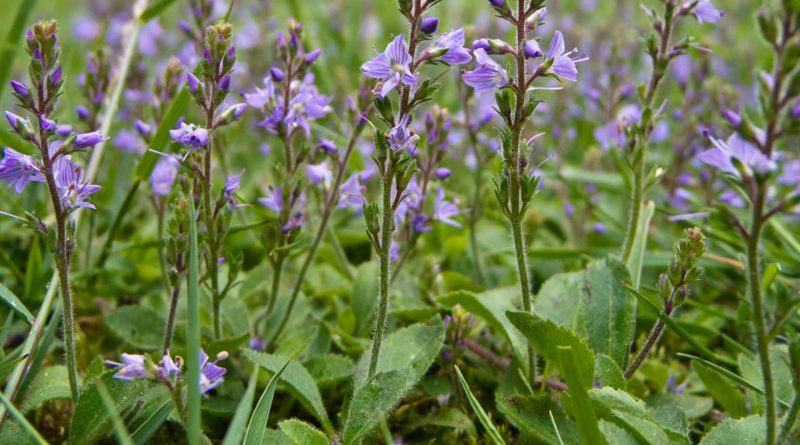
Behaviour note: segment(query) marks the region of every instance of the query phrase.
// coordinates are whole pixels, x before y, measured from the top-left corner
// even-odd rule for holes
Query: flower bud
[[[435,171],[435,175],[438,179],[442,180],[446,179],[451,176],[451,170],[446,168],[437,168]]]
[[[331,154],[335,154],[338,150],[334,143],[332,141],[325,139],[320,139],[319,144],[320,149],[321,149],[325,152]]]
[[[278,82],[280,82],[284,80],[285,76],[284,72],[280,69],[276,67],[272,67],[270,70],[270,75],[273,81]]]
[[[420,30],[425,34],[430,35],[436,32],[440,20],[436,17],[426,17],[421,20],[420,26]]]
[[[190,72],[191,73],[187,73],[187,84],[189,87],[192,93],[193,93],[197,94],[200,83],[199,79],[192,73]]]
[[[526,58],[533,58],[542,57],[543,53],[539,44],[536,40],[530,40],[525,43],[524,48],[524,54]]]
[[[304,60],[306,65],[311,65],[318,59],[321,54],[321,50],[319,49],[315,49],[305,55]]]
[[[89,110],[85,107],[83,106],[78,106],[75,111],[77,116],[79,120],[84,121],[85,121],[89,118],[90,114]]]
[[[732,110],[725,107],[721,107],[720,111],[725,120],[735,127],[739,127],[742,123],[742,119],[740,115],[736,112]]]
[[[23,99],[28,99],[29,95],[29,91],[27,87],[23,84],[14,80],[13,79],[10,83],[15,93]]]
[[[94,132],[79,134],[75,137],[74,147],[79,149],[88,147],[96,145],[106,140],[98,130]]]

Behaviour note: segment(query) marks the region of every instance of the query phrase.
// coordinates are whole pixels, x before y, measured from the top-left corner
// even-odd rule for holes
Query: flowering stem
[[[393,227],[393,209],[391,195],[394,168],[391,164],[383,179],[382,187],[383,205],[383,216],[381,228],[379,291],[379,302],[375,325],[368,377],[372,377],[376,373],[381,344],[385,328],[388,305],[390,278],[389,268],[390,264],[390,255]]]
[[[636,357],[625,372],[624,375],[626,379],[630,379],[639,368],[652,349],[659,341],[664,329],[665,325],[662,320],[658,320],[649,334],[643,346]],[[674,299],[677,292],[681,287],[683,285],[679,285],[674,288],[669,298],[665,303],[663,311],[667,317],[671,316],[674,309]]]
[[[174,324],[180,293],[180,277],[172,289],[170,306],[165,331],[164,342],[162,350],[164,355],[168,355],[174,330]]]
[[[326,232],[329,221],[338,199],[342,182],[346,173],[349,160],[360,135],[364,128],[365,124],[361,123],[357,123],[352,130],[348,143],[343,156],[338,165],[336,176],[333,184],[326,199],[321,218],[315,237],[310,249],[306,255],[292,290],[288,306],[278,327],[273,336],[271,343],[277,340],[288,322],[289,317],[298,297],[307,272],[315,257],[317,251]],[[271,313],[276,295],[273,285],[273,295],[270,304],[270,308],[267,313]]]
[[[524,115],[524,107],[526,96],[526,69],[524,51],[525,38],[526,34],[525,20],[526,0],[518,0],[517,4],[516,31],[516,68],[517,80],[514,90],[516,97],[511,142],[511,159],[508,166],[510,181],[510,192],[511,210],[509,219],[511,226],[516,258],[518,277],[524,311],[531,312],[532,307],[531,300],[527,260],[527,250],[522,228],[524,213],[522,209],[522,194],[520,182],[520,172],[524,170],[524,161],[520,154],[520,143],[525,122]],[[529,342],[528,346],[529,370],[529,381],[534,383],[536,375],[536,358],[534,348]]]

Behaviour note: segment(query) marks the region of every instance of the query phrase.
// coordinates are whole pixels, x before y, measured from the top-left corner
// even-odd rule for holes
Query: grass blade
[[[27,357],[21,356],[23,357],[18,357],[10,360],[6,363],[0,365],[0,381],[4,378],[13,370],[17,363]]]
[[[604,444],[605,440],[599,429],[596,415],[594,408],[586,390],[582,384],[583,378],[580,374],[580,370],[571,346],[557,346],[557,352],[562,370],[569,388],[570,401],[582,443],[590,445],[600,444]]]
[[[245,393],[238,405],[230,424],[223,439],[222,445],[239,445],[252,410],[260,367],[256,366],[252,374]]]
[[[200,404],[201,400],[200,387],[200,347],[199,286],[199,267],[197,229],[193,197],[189,196],[188,202],[189,238],[189,270],[187,279],[188,309],[187,346],[188,390],[188,414],[187,429],[188,441],[190,445],[199,445],[201,436],[201,419]]]
[[[48,443],[17,409],[8,399],[3,392],[0,392],[0,400],[11,415],[29,435],[33,439],[34,443],[39,444],[47,445]]]
[[[162,14],[169,6],[176,2],[176,0],[161,0],[144,10],[139,19],[141,23],[146,23]]]
[[[548,411],[552,426],[557,437],[559,444],[560,445],[564,445],[564,443],[557,425],[554,417],[552,411]]]
[[[34,324],[34,317],[25,306],[14,293],[10,291],[7,287],[0,283],[0,300],[4,301],[7,305],[24,317],[29,324]]]
[[[107,388],[100,378],[96,383],[96,387],[106,409],[109,415],[118,440],[121,445],[134,445],[129,433],[121,417]]]
[[[190,102],[191,96],[188,88],[183,88],[176,96],[168,108],[162,120],[159,124],[151,140],[149,145],[151,149],[163,152],[169,141],[169,130],[173,128],[181,116],[185,114],[187,108]],[[159,158],[158,154],[148,150],[142,157],[137,166],[135,174],[137,181],[144,181],[148,180]]]
[[[132,436],[132,439],[136,445],[143,445],[147,443],[150,438],[167,419],[174,408],[174,402],[171,400],[167,400],[149,417],[135,430]]]
[[[461,387],[466,395],[470,405],[481,423],[486,430],[489,437],[495,445],[504,445],[505,442],[488,416],[470,389],[458,366],[456,366],[455,369],[457,373]]]
[[[7,32],[0,55],[0,84],[3,88],[0,91],[5,91],[5,87],[9,77],[17,50],[20,46],[18,43],[28,24],[29,17],[37,2],[36,0],[22,0],[16,14],[12,25]]]
[[[243,443],[245,445],[260,445],[262,442],[274,395],[280,376],[292,360],[288,360],[279,371],[271,377],[264,391],[261,396],[248,424]]]

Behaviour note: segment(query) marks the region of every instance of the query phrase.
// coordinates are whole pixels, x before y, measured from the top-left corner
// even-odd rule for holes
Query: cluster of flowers
[[[154,363],[146,355],[121,353],[122,363],[109,360],[105,361],[105,365],[120,369],[114,374],[113,378],[125,381],[130,381],[138,379],[154,379],[164,383],[171,388],[177,387],[177,383],[182,377],[183,360],[179,355],[174,358],[167,351],[158,364]],[[205,394],[215,388],[222,383],[227,370],[216,363],[227,359],[228,353],[224,351],[217,354],[214,361],[209,361],[208,354],[200,350],[200,388],[201,394]]]

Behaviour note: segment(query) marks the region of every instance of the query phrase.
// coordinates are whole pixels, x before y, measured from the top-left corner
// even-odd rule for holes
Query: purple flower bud
[[[276,45],[279,49],[287,46],[287,41],[286,43],[285,35],[281,32],[277,35],[276,41]]]
[[[257,337],[252,337],[249,343],[249,347],[254,350],[258,351],[262,351],[266,349],[266,345],[265,341]]]
[[[206,48],[205,50],[204,48],[203,56],[206,61],[210,64],[213,64],[213,62],[211,54],[208,48]]]
[[[62,78],[63,71],[61,65],[59,65],[51,75],[51,80],[53,84],[57,84],[57,83],[61,82]]]
[[[420,26],[420,30],[425,34],[430,35],[436,32],[438,27],[439,21],[437,17],[425,17],[421,22]]]
[[[100,143],[106,139],[102,135],[102,134],[98,131],[88,133],[78,134],[73,145],[77,148],[86,148]]]
[[[502,8],[506,5],[505,0],[489,0],[490,5],[496,8]]]
[[[25,119],[9,111],[5,111],[4,114],[9,124],[14,131],[19,131],[19,121],[25,122]]]
[[[72,126],[65,124],[60,124],[55,127],[55,134],[59,136],[65,137],[70,135],[73,131],[73,130]]]
[[[793,119],[797,119],[800,118],[800,101],[797,101],[792,107],[790,110],[790,115]]]
[[[78,106],[75,111],[77,116],[79,120],[84,121],[88,119],[90,114],[89,110],[86,107],[82,106]]]
[[[732,125],[736,127],[740,126],[742,122],[741,116],[736,112],[732,110],[725,107],[722,107],[720,110],[722,115],[725,119],[727,121]]]
[[[134,124],[137,131],[142,137],[149,137],[152,133],[152,127],[148,124],[138,119],[136,119]]]
[[[189,23],[184,20],[179,20],[178,25],[178,26],[184,33],[188,34],[192,34],[192,27]]]
[[[28,97],[29,92],[27,87],[23,84],[14,80],[13,79],[10,83],[15,93],[24,99],[27,99]]]
[[[483,38],[484,39],[480,39],[473,41],[471,47],[473,50],[482,49],[487,52],[487,53],[492,51],[493,50],[487,39]]]
[[[226,75],[218,82],[217,87],[218,89],[226,91],[230,89],[231,77],[228,75]]]
[[[247,103],[239,103],[230,107],[230,110],[232,110],[232,115],[233,119],[237,119],[241,117],[245,111],[247,107]]]
[[[198,87],[200,82],[198,78],[192,73],[187,73],[187,83],[190,89],[193,93],[197,93]]]
[[[231,46],[226,53],[226,56],[228,60],[232,60],[235,58],[236,54],[236,50],[235,46]]]
[[[306,65],[310,65],[314,63],[319,57],[321,55],[321,51],[320,49],[316,49],[306,54],[304,59],[306,64]]]
[[[542,57],[543,53],[539,44],[536,40],[530,40],[525,43],[524,48],[524,53],[526,58],[533,58]]]
[[[608,231],[607,230],[606,226],[602,223],[595,223],[593,227],[594,232],[598,234],[604,234]]]
[[[438,179],[442,180],[446,179],[451,176],[451,170],[446,168],[437,168],[435,171],[435,175]]]
[[[320,139],[319,143],[319,147],[325,152],[330,154],[334,154],[337,153],[337,148],[335,144],[331,141],[326,139]]]
[[[40,117],[40,121],[42,128],[46,131],[53,131],[56,127],[56,123],[53,119],[48,119],[45,115],[41,115]]]
[[[273,81],[278,82],[280,82],[284,80],[285,76],[284,72],[280,69],[276,67],[272,67],[270,70],[270,75]]]

